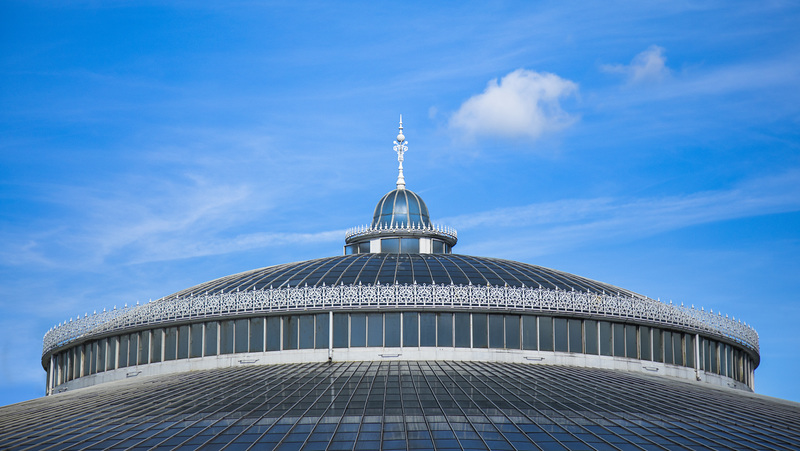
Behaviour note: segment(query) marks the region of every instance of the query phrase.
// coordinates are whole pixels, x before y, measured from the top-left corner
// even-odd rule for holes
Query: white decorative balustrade
[[[753,328],[741,322],[714,312],[663,303],[652,299],[613,294],[606,294],[521,287],[503,287],[468,285],[413,285],[377,285],[302,287],[240,291],[179,297],[169,297],[145,304],[93,314],[58,325],[46,333],[43,340],[43,354],[76,340],[136,327],[204,318],[219,318],[244,314],[330,310],[373,309],[469,309],[543,313],[555,315],[603,317],[676,327],[699,333],[731,339],[759,353],[758,334]]]
[[[456,229],[447,226],[432,224],[428,226],[415,223],[408,225],[396,225],[388,226],[382,225],[372,226],[368,225],[364,226],[351,228],[346,231],[345,239],[348,240],[353,237],[369,235],[394,234],[400,233],[419,234],[428,234],[428,233],[441,235],[457,241],[457,233]]]

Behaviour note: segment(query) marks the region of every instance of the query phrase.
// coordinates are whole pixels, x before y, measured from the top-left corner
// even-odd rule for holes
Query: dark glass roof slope
[[[431,223],[427,206],[420,196],[412,191],[405,189],[395,189],[382,197],[379,201],[375,209],[372,222],[370,227],[409,227],[415,225],[429,227]]]
[[[441,361],[383,361],[244,366],[128,379],[0,407],[0,449],[290,449],[295,450],[348,449],[506,449],[547,450],[588,449],[617,450],[659,449],[664,450],[777,450],[800,449],[800,404],[758,395],[662,377],[620,371],[512,363]]]
[[[257,289],[331,285],[343,285],[408,284],[483,285],[555,289],[602,293],[620,293],[637,297],[641,296],[627,290],[568,273],[533,265],[501,259],[451,254],[361,254],[331,257],[266,267],[224,277],[192,287],[167,297],[173,297]]]

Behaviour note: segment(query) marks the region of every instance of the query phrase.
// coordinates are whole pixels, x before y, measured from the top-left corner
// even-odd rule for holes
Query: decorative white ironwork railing
[[[521,287],[503,287],[468,285],[388,285],[348,285],[270,289],[163,298],[150,303],[88,315],[58,325],[47,332],[43,340],[43,355],[56,348],[76,340],[141,326],[165,324],[177,321],[223,317],[246,314],[324,310],[377,309],[395,308],[414,309],[473,309],[547,313],[552,315],[606,317],[681,328],[694,332],[730,339],[759,353],[758,333],[746,324],[718,313],[665,303],[647,298],[640,298],[616,294],[606,294]]]
[[[434,224],[427,226],[421,224],[413,223],[409,225],[396,225],[388,226],[382,225],[372,226],[368,225],[364,226],[351,228],[346,231],[345,239],[364,235],[402,233],[409,233],[413,234],[420,233],[429,233],[441,235],[457,241],[457,231],[453,228],[446,226]]]

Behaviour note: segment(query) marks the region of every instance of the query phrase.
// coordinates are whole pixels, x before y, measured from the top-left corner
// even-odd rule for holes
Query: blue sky
[[[760,332],[762,363],[756,374],[756,392],[798,402],[800,282],[800,7],[790,2],[605,2],[597,9],[580,2],[414,2],[390,3],[208,2],[85,2],[2,2],[0,16],[0,406],[43,395],[45,375],[39,362],[42,335],[52,326],[79,314],[158,298],[200,282],[262,266],[340,254],[345,229],[369,222],[376,201],[395,186],[396,157],[391,148],[401,112],[410,149],[404,159],[407,186],[425,198],[434,220],[459,229],[458,253],[508,258],[560,269],[624,287],[651,297],[713,309],[745,320]]]

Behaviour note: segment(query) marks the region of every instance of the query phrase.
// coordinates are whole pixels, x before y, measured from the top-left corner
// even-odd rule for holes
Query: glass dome
[[[422,225],[427,227],[431,226],[428,209],[422,198],[412,191],[405,189],[395,189],[382,197],[376,206],[371,227],[406,227],[414,225],[418,226]]]

